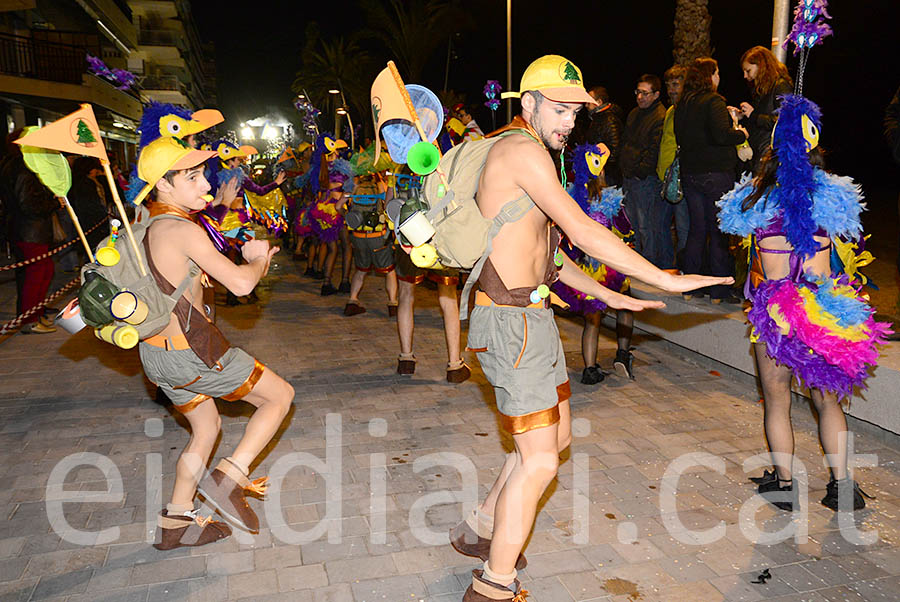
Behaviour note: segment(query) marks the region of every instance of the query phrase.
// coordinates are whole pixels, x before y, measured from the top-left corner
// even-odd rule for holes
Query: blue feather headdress
[[[773,148],[779,163],[776,172],[778,206],[783,210],[785,236],[797,253],[804,258],[812,256],[818,248],[813,236],[817,228],[812,215],[813,195],[816,187],[813,167],[809,160],[807,140],[804,136],[804,114],[817,129],[821,129],[821,111],[815,103],[799,95],[783,95],[778,113],[778,119],[773,132]]]
[[[165,116],[173,114],[184,119],[190,121],[192,112],[184,107],[151,101],[144,109],[139,128],[140,133],[139,150],[143,149],[146,145],[152,142],[161,136],[159,127],[160,119]]]
[[[572,198],[576,201],[583,211],[588,212],[589,201],[588,182],[599,177],[591,172],[587,158],[589,153],[596,154],[599,152],[596,145],[588,144],[583,144],[576,147],[572,152],[569,157],[574,173],[574,182],[571,191]]]

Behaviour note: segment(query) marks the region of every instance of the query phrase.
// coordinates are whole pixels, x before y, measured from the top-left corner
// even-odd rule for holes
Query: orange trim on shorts
[[[557,386],[558,401],[561,402],[569,400],[571,398],[571,394],[570,381],[568,380],[562,384]]]
[[[253,369],[245,382],[231,393],[220,398],[226,401],[236,401],[241,399],[251,392],[260,379],[265,369],[265,366],[257,360],[254,359],[254,365]]]
[[[392,264],[391,266],[384,268],[375,268],[375,272],[379,274],[387,274],[394,270],[395,268]]]
[[[176,409],[182,414],[185,414],[193,410],[201,404],[207,400],[212,399],[210,396],[201,394],[199,394],[184,404],[173,404]]]
[[[398,274],[398,279],[401,281],[410,283],[414,285],[417,285],[424,281],[425,277],[423,274],[413,276],[399,276]]]
[[[517,369],[523,356],[526,349],[528,336],[528,332],[527,317],[524,311],[523,313],[524,331],[523,342],[521,350],[513,366],[514,369]]]
[[[435,274],[428,274],[427,278],[432,281],[447,286],[456,286],[459,281],[459,276],[450,276]]]
[[[550,408],[521,416],[507,416],[500,413],[500,418],[501,426],[508,432],[513,435],[521,434],[535,429],[547,427],[556,424],[560,421],[560,416],[558,404]]]

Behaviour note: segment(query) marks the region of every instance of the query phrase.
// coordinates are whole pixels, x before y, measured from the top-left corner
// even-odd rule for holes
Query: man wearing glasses
[[[637,106],[628,114],[623,135],[620,159],[620,166],[624,180],[625,208],[636,233],[635,249],[648,260],[659,267],[671,267],[661,265],[659,257],[664,233],[662,228],[661,183],[656,173],[659,148],[665,116],[665,109],[660,101],[661,80],[657,75],[645,74],[639,78],[635,92]]]

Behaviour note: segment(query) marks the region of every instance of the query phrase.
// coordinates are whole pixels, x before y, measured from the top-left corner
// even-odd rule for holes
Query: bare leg
[[[839,480],[843,479],[848,475],[847,462],[847,422],[842,408],[835,394],[813,389],[811,395],[818,414],[818,425],[820,442],[826,455],[826,460],[835,479]]]
[[[633,332],[633,320],[634,322],[633,312],[626,310],[616,310],[616,323],[617,345],[617,350],[627,351],[630,349]]]
[[[316,271],[323,271],[328,249],[328,244],[321,241],[318,245],[316,255]]]
[[[307,267],[314,270],[316,269],[316,260],[317,256],[318,244],[314,239],[310,239],[307,248]]]
[[[351,281],[350,300],[352,302],[357,302],[367,274],[367,272],[358,269],[354,273]]]
[[[459,363],[461,359],[460,350],[460,332],[459,309],[456,291],[456,285],[451,285],[442,283],[438,283],[438,288],[439,304],[442,312],[448,357],[448,362],[451,366]]]
[[[393,305],[398,303],[398,278],[395,270],[392,269],[391,271],[385,274],[386,281],[385,285],[389,300],[389,304]]]
[[[593,366],[597,364],[597,358],[599,331],[600,322],[603,314],[599,312],[585,315],[584,319],[585,321],[582,336],[582,353],[585,367]]]
[[[338,241],[333,241],[328,243],[327,244],[327,256],[325,259],[325,264],[324,268],[325,272],[325,278],[324,280],[325,284],[332,284],[332,276],[336,260],[338,249],[337,250]]]
[[[191,437],[176,464],[175,484],[172,497],[172,504],[192,506],[198,482],[202,475],[213,449],[221,427],[221,420],[215,403],[212,399],[208,399],[184,415],[191,427]]]
[[[557,473],[559,463],[558,440],[558,424],[512,436],[516,447],[514,466],[500,492],[495,509],[493,534],[488,565],[493,573],[510,574],[514,572],[517,559],[533,526],[540,498]]]
[[[416,285],[410,282],[400,280],[399,285],[397,322],[398,333],[400,344],[401,354],[412,354],[414,323],[414,311],[415,291]]]
[[[243,436],[231,457],[241,468],[247,469],[272,438],[288,413],[294,397],[294,388],[274,372],[266,369],[254,388],[243,400],[257,407],[248,422]]]
[[[341,282],[347,282],[350,278],[350,273],[352,268],[353,248],[350,239],[349,231],[345,228],[341,228],[340,238],[342,261],[342,273]]]
[[[789,369],[779,365],[766,354],[766,344],[758,343],[754,345],[758,371],[764,395],[764,428],[770,451],[773,455],[773,462],[779,479],[786,481],[792,479],[792,466],[784,459],[792,457],[794,450],[794,439],[790,417],[791,405],[791,383],[792,375]]]
[[[479,507],[480,511],[489,516],[494,516],[497,501],[506,482],[515,467],[517,454],[515,452],[508,455],[499,475],[484,501]],[[559,454],[571,444],[571,413],[569,399],[559,403],[560,419],[557,432],[557,447]]]

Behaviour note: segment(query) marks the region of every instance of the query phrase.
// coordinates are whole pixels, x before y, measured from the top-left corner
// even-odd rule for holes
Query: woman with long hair
[[[675,137],[678,142],[684,199],[688,207],[690,218],[689,232],[682,259],[683,272],[727,277],[732,274],[733,264],[725,238],[718,228],[715,204],[734,184],[737,159],[736,146],[747,140],[747,131],[742,127],[734,125],[723,97],[716,92],[720,80],[716,60],[706,57],[696,59],[688,66],[682,96],[674,110],[674,125]],[[718,284],[708,291],[713,303],[738,302],[730,287]],[[686,300],[707,291],[693,291],[683,295]]]
[[[763,156],[770,146],[772,133],[777,117],[775,113],[781,103],[781,96],[792,93],[793,83],[785,65],[779,61],[771,51],[761,46],[754,46],[743,54],[740,61],[743,76],[750,88],[751,102],[741,102],[740,108],[749,136],[749,143],[753,150],[752,169],[756,172]]]
[[[874,321],[874,312],[861,290],[866,280],[857,269],[872,259],[862,248],[864,244],[859,216],[863,208],[859,187],[849,178],[832,175],[823,170],[822,152],[818,145],[820,118],[819,107],[801,96],[785,95],[773,134],[773,147],[765,156],[755,179],[746,178],[719,202],[722,231],[750,238],[751,269],[745,289],[753,305],[749,313],[758,372],[764,396],[764,429],[775,469],[751,480],[759,484],[758,492],[779,509],[794,510],[798,499],[793,433],[790,419],[792,378],[809,388],[819,419],[819,437],[831,475],[822,504],[836,511],[864,508],[863,494],[847,470],[847,423],[838,397],[851,397],[854,387],[863,387],[869,369],[877,363],[877,345],[883,344],[888,326]]]

